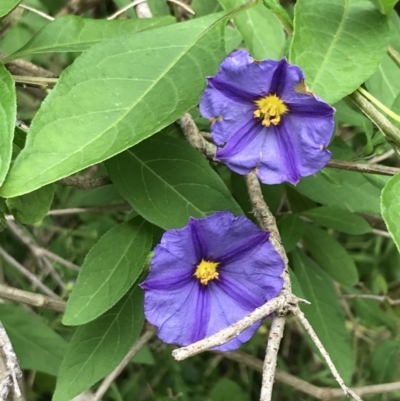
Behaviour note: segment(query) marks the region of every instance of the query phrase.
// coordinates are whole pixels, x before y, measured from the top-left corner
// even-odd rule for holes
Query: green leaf
[[[344,247],[325,231],[315,227],[308,225],[304,233],[304,240],[305,244],[312,254],[319,266],[327,272],[334,280],[343,285],[352,286],[358,283],[358,272],[353,260]]]
[[[331,228],[344,233],[355,235],[359,235],[371,232],[372,229],[368,222],[361,217],[349,211],[335,207],[324,206],[305,211],[302,214],[316,223],[325,227]]]
[[[279,19],[281,23],[288,33],[290,35],[293,31],[293,24],[292,20],[287,12],[283,6],[281,5],[279,0],[264,0],[264,5],[273,12],[275,16]]]
[[[53,401],[69,401],[74,397],[90,387],[114,369],[121,361],[138,337],[143,326],[144,321],[143,308],[143,293],[140,287],[133,288],[111,309],[94,321],[78,327],[70,342],[60,369]]]
[[[5,67],[0,62],[0,91],[1,95],[0,110],[0,185],[3,183],[10,165],[12,153],[12,147],[16,118],[16,94],[14,81],[11,75]]]
[[[37,190],[27,194],[7,199],[6,204],[9,210],[14,216],[17,221],[24,224],[34,224],[43,220],[50,209],[52,204],[55,191],[54,185],[47,185]]]
[[[222,9],[218,1],[219,0],[192,0],[191,5],[191,7],[195,13],[196,18],[200,17],[217,12],[222,10]]]
[[[165,229],[180,228],[187,224],[189,217],[203,217],[219,210],[229,210],[236,215],[243,213],[221,179],[204,158],[185,141],[165,135],[159,134],[120,154],[105,163],[112,180],[124,198],[132,205],[135,210],[147,220]]]
[[[366,81],[366,85],[369,92],[388,107],[391,108],[396,98],[400,92],[400,70],[392,59],[386,54],[374,74]]]
[[[209,397],[206,397],[213,401],[225,401],[228,399],[231,401],[247,401],[248,399],[246,395],[240,386],[236,382],[225,378],[221,378],[216,384],[213,388]]]
[[[87,323],[101,315],[117,303],[138,278],[144,266],[152,245],[152,226],[139,216],[129,221],[121,224],[108,231],[94,246],[87,255],[79,273],[76,284],[67,303],[63,319],[63,325],[79,325]]]
[[[324,205],[333,206],[355,212],[363,212],[375,214],[380,214],[380,207],[379,200],[381,190],[372,184],[363,174],[343,170],[325,169],[320,172],[312,176],[302,178],[300,182],[295,188],[295,190],[315,201]]]
[[[20,363],[22,369],[37,370],[52,375],[57,375],[61,363],[67,347],[66,341],[55,332],[37,316],[28,312],[19,306],[4,303],[0,305],[0,319],[6,330]]]
[[[350,384],[351,379],[354,368],[354,360],[349,337],[345,324],[345,318],[336,294],[333,283],[329,276],[312,260],[308,257],[300,250],[297,250],[292,253],[292,263],[296,275],[307,300],[311,302],[311,305],[300,306],[321,341],[346,384]]]
[[[380,11],[381,13],[385,15],[390,16],[393,9],[396,4],[399,0],[372,0],[372,1]]]
[[[1,0],[0,7],[0,18],[6,15],[12,11],[21,1],[22,0]]]
[[[377,384],[386,383],[393,381],[395,381],[398,376],[399,366],[398,362],[400,354],[400,345],[399,341],[391,340],[384,340],[376,346],[373,350],[371,361],[371,378],[372,382]]]
[[[294,33],[290,51],[290,61],[298,65],[304,70],[307,84],[314,92],[328,102],[333,103],[354,91],[370,76],[374,73],[385,54],[389,41],[389,30],[387,18],[378,11],[369,0],[300,0],[296,2],[294,22]]]
[[[133,357],[132,362],[138,364],[153,365],[155,364],[155,360],[149,346],[146,345],[140,349],[137,354]]]
[[[278,221],[278,227],[282,242],[283,247],[284,246],[286,253],[288,253],[296,247],[296,245],[301,238],[304,232],[305,222],[297,216],[293,214],[288,214]]]
[[[133,34],[103,42],[91,47],[64,71],[58,83],[48,96],[33,120],[25,147],[15,161],[0,192],[1,196],[8,197],[21,195],[107,159],[134,145],[170,124],[197,104],[205,83],[205,76],[214,74],[225,55],[224,44],[224,17],[213,15],[207,17],[148,31]]]
[[[58,18],[41,29],[29,42],[16,52],[2,60],[4,63],[14,59],[33,54],[64,52],[82,52],[97,43],[108,39],[112,39],[123,35],[130,34],[171,24],[175,21],[173,17],[166,17],[139,19],[117,20],[108,21],[104,20],[87,19],[71,15]]]
[[[252,56],[257,59],[263,59],[268,58],[277,59],[283,56],[283,49],[285,42],[285,35],[282,26],[270,10],[266,9],[261,3],[250,9],[235,16],[234,20],[234,24],[241,34],[246,45],[249,49]],[[244,4],[249,0],[218,0],[226,11]]]
[[[391,235],[399,250],[400,251],[400,184],[400,174],[398,174],[391,178],[384,188],[382,192],[381,202],[382,214],[389,232]]]

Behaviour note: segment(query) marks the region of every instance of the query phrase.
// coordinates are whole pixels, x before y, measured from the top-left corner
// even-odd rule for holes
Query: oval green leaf
[[[44,219],[51,207],[55,191],[54,185],[48,185],[32,192],[21,196],[10,198],[6,200],[6,205],[17,221],[23,224],[34,224]]]
[[[352,286],[358,283],[358,272],[353,260],[344,247],[340,244],[330,235],[325,231],[308,224],[304,232],[304,242],[307,247],[320,267],[328,273],[334,280],[343,285],[348,286]]]
[[[0,91],[1,95],[0,110],[0,185],[3,183],[10,165],[12,153],[12,146],[14,134],[14,130],[16,121],[16,94],[14,81],[8,70],[0,62]]]
[[[75,61],[73,65],[64,71],[58,83],[43,103],[32,123],[25,147],[17,158],[0,192],[1,196],[8,197],[21,195],[107,159],[138,143],[171,123],[197,104],[205,83],[205,76],[214,74],[225,55],[224,40],[224,17],[214,15],[149,31],[128,35],[94,45]]]
[[[144,266],[152,245],[152,226],[139,216],[129,221],[121,224],[108,231],[94,246],[87,255],[79,273],[76,284],[67,303],[63,319],[63,325],[79,325],[90,322],[105,312],[117,303],[138,278]]]
[[[59,335],[54,331],[37,316],[28,312],[19,306],[8,304],[0,304],[0,319],[6,330],[20,363],[22,369],[37,370],[52,375],[57,375],[58,371],[67,348],[67,342]]]
[[[347,210],[342,209],[335,207],[324,206],[308,210],[301,214],[307,217],[316,223],[325,227],[331,228],[344,233],[355,235],[360,235],[371,232],[372,228],[366,220],[359,216]]]
[[[21,1],[22,0],[1,0],[0,7],[0,18],[6,15],[12,11]]]
[[[102,316],[87,324],[78,327],[69,344],[60,368],[53,401],[69,401],[74,397],[90,387],[114,369],[122,360],[138,337],[143,326],[144,321],[143,308],[143,292],[139,287],[131,289],[116,305]]]
[[[281,237],[282,243],[285,249],[286,253],[288,253],[293,250],[298,242],[301,238],[304,232],[305,222],[297,216],[293,214],[288,214],[278,221],[278,229]]]
[[[354,362],[353,353],[351,348],[349,334],[345,325],[345,318],[339,302],[331,279],[315,262],[308,257],[300,250],[297,250],[292,253],[292,263],[295,274],[300,284],[305,297],[311,304],[300,307],[321,341],[346,384],[350,384],[351,379],[354,368]]]
[[[115,38],[119,36],[156,28],[171,24],[175,21],[173,17],[166,17],[139,19],[117,20],[110,21],[106,20],[87,19],[77,16],[70,15],[59,18],[43,27],[29,42],[16,52],[2,60],[5,63],[11,60],[29,55],[36,54],[64,52],[80,52],[85,50],[97,43],[106,40]]]
[[[120,193],[133,207],[139,214],[152,223],[166,229],[182,227],[187,224],[189,217],[204,217],[216,211],[229,210],[237,216],[243,213],[222,180],[200,153],[195,150],[185,141],[162,134],[159,134],[122,153],[107,161],[106,166],[110,176]]]
[[[239,14],[234,18],[234,24],[243,37],[243,39],[252,56],[258,59],[270,58],[275,59],[282,57],[286,38],[281,24],[271,11],[260,3],[246,11]],[[248,2],[248,0],[219,0],[219,3],[227,10],[235,8]]]
[[[383,217],[387,226],[388,230],[397,246],[400,252],[400,174],[398,174],[391,178],[384,188],[382,192],[381,202],[382,214]]]
[[[369,77],[374,73],[385,54],[389,43],[389,29],[387,18],[379,12],[369,0],[298,0],[295,7],[294,26],[294,33],[290,51],[290,61],[298,65],[304,70],[307,84],[315,93],[329,103],[334,103],[355,90]]]

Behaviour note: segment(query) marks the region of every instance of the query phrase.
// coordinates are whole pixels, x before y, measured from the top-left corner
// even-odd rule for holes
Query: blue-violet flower
[[[158,327],[158,335],[165,343],[188,345],[216,333],[241,319],[258,307],[279,294],[283,286],[283,280],[280,276],[284,268],[284,262],[268,240],[269,233],[261,230],[245,216],[235,217],[229,212],[218,212],[210,216],[200,219],[191,218],[187,226],[181,229],[167,231],[163,236],[160,244],[155,247],[149,275],[141,285],[145,292],[145,314],[148,321]],[[234,339],[216,349],[223,351],[233,350],[250,339],[261,323],[257,322]]]
[[[266,184],[277,184],[286,181],[296,185],[301,177],[310,175],[322,169],[331,158],[331,153],[326,149],[332,136],[334,125],[333,115],[335,110],[307,89],[304,83],[304,74],[298,66],[289,64],[285,58],[279,61],[269,60],[256,61],[245,50],[239,50],[228,56],[221,65],[216,75],[207,79],[208,83],[200,103],[201,114],[212,122],[212,137],[218,147],[216,159],[222,161],[232,170],[243,175],[256,168],[259,179]]]

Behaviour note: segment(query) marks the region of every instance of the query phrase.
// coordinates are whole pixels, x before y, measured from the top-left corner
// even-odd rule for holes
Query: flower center
[[[207,285],[210,280],[217,279],[219,278],[219,274],[216,270],[219,264],[219,262],[206,261],[207,260],[202,259],[200,263],[197,266],[194,276],[196,276],[203,285]]]
[[[255,101],[257,108],[254,112],[254,118],[262,118],[262,125],[269,127],[272,123],[274,126],[278,125],[281,120],[281,116],[287,112],[288,108],[282,100],[276,95],[269,95],[259,99]]]

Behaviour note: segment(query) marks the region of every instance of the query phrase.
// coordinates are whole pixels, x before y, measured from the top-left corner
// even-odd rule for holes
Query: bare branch
[[[152,13],[147,3],[145,2],[143,2],[135,6],[135,11],[138,18],[152,18]]]
[[[93,401],[100,401],[103,396],[111,385],[115,380],[122,372],[132,359],[137,353],[151,338],[155,333],[153,329],[147,331],[137,340],[128,353],[120,363],[103,381],[97,390],[92,400]]]
[[[393,299],[388,296],[383,295],[383,296],[376,295],[372,294],[345,294],[341,296],[342,298],[351,299],[368,299],[375,300],[379,302],[383,302],[386,301],[391,305],[399,305],[400,303],[400,299]]]
[[[209,337],[185,347],[179,348],[173,351],[172,354],[175,359],[179,361],[224,344],[237,336],[246,329],[258,321],[274,312],[274,311],[279,310],[285,305],[286,301],[284,296],[281,295],[275,298],[274,298],[258,308],[241,320]],[[293,302],[297,302],[297,298],[293,296]]]
[[[19,4],[18,7],[19,7],[26,10],[34,13],[50,21],[54,21],[56,19],[43,12],[32,7],[21,4]]]
[[[46,294],[52,297],[59,299],[60,297],[51,290],[45,285],[32,273],[23,266],[10,255],[0,246],[0,256],[10,264],[17,270],[27,278],[31,283],[35,285],[39,288]]]
[[[282,317],[277,317],[273,319],[269,334],[265,358],[263,366],[262,384],[261,389],[260,401],[267,401],[271,400],[272,396],[272,392],[274,383],[277,363],[277,357],[280,346],[280,343],[283,335],[286,318]]]
[[[30,62],[23,59],[17,59],[11,61],[6,64],[7,69],[14,75],[28,75],[36,77],[52,78],[56,78],[56,75],[50,71],[49,71]]]
[[[358,163],[340,160],[330,160],[326,166],[330,168],[341,169],[358,172],[372,174],[378,174],[383,175],[392,176],[400,172],[400,168],[385,166],[376,164]]]
[[[103,186],[112,184],[111,180],[108,176],[92,177],[88,177],[79,175],[72,176],[66,177],[57,181],[58,184],[68,186],[73,186],[79,189],[86,190],[97,188]]]
[[[196,149],[208,158],[214,160],[217,148],[214,144],[207,141],[200,132],[197,127],[193,119],[189,113],[185,113],[177,122],[181,128],[188,142]]]
[[[9,339],[6,331],[0,322],[0,339],[1,357],[4,362],[5,368],[4,376],[1,380],[0,391],[0,401],[5,401],[10,390],[12,390],[15,397],[20,398],[22,397],[21,391],[19,387],[18,380],[22,377],[22,373],[19,366],[18,361]]]
[[[0,284],[0,298],[3,299],[32,306],[37,307],[53,310],[59,312],[64,312],[66,303],[58,298],[48,297],[44,295],[30,292],[7,286],[3,284]]]
[[[390,150],[381,155],[373,157],[367,162],[373,164],[387,159],[395,155],[395,153],[394,149],[390,149]]]
[[[333,363],[328,353],[319,339],[314,330],[298,306],[292,307],[293,314],[297,317],[310,336],[313,342],[316,346],[320,352],[323,358],[327,364],[332,374],[346,396],[352,396],[354,400],[359,401],[363,400],[352,390],[345,385],[339,373]]]

